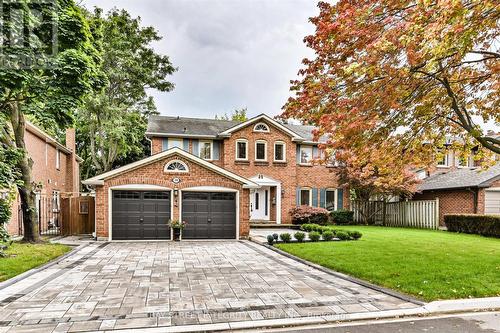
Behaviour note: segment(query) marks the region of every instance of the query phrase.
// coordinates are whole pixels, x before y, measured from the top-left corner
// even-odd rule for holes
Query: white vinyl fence
[[[434,200],[405,201],[397,202],[371,201],[363,201],[355,200],[351,202],[351,209],[354,213],[354,220],[356,223],[377,224],[395,227],[409,227],[429,229],[437,229],[439,226],[439,199]]]

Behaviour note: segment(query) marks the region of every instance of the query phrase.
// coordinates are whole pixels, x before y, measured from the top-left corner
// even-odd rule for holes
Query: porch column
[[[281,183],[280,183],[276,185],[276,222],[277,224],[281,224]]]

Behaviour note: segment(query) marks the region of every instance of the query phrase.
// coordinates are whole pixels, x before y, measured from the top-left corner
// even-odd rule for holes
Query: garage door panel
[[[487,191],[489,190],[485,191],[485,213],[487,214],[496,215],[500,215],[500,191]]]
[[[186,227],[183,231],[183,238],[190,239],[219,239],[223,238],[234,239],[236,235],[236,197],[235,193],[212,192],[183,192],[182,201],[182,219],[188,223]]]
[[[136,239],[170,239],[170,231],[167,223],[170,218],[170,192],[164,191],[155,192],[151,191],[113,191],[112,228],[112,235],[113,239],[135,240]]]

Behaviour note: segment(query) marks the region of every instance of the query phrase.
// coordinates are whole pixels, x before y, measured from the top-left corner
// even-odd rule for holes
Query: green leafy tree
[[[171,91],[175,86],[166,78],[176,71],[167,56],[155,52],[151,44],[163,39],[153,27],[142,27],[139,18],[133,18],[124,10],[113,9],[103,18],[101,9],[97,9],[92,13],[88,13],[91,20],[100,23],[103,29],[102,40],[102,70],[107,77],[108,83],[104,90],[86,98],[84,105],[78,112],[77,123],[78,152],[85,160],[82,169],[83,177],[87,178],[141,158],[147,154],[150,144],[144,139],[148,115],[157,113],[153,99],[147,93],[150,88],[165,92]]]
[[[0,72],[0,107],[2,114],[0,126],[0,141],[9,152],[20,151],[24,152],[16,162],[14,167],[20,172],[17,185],[23,215],[24,241],[35,242],[39,240],[39,234],[35,204],[35,186],[32,174],[33,161],[27,153],[24,139],[26,114],[44,123],[56,125],[61,129],[72,123],[74,110],[79,106],[84,95],[102,85],[104,77],[100,75],[97,64],[100,60],[99,52],[94,46],[94,39],[87,21],[79,8],[70,0],[39,3],[23,0],[2,3],[3,45]]]
[[[214,119],[225,120],[240,121],[242,122],[248,120],[247,115],[247,111],[248,111],[246,107],[239,109],[235,109],[229,116],[226,112],[224,115],[220,116],[216,115]]]

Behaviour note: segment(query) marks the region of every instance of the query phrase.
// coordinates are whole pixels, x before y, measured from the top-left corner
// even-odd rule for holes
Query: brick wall
[[[476,213],[474,209],[474,194],[466,190],[458,189],[456,190],[425,191],[422,193],[418,193],[413,196],[413,200],[434,200],[439,197],[439,219],[440,225],[444,225],[444,214],[471,214]],[[484,194],[482,206],[484,212]],[[482,212],[478,204],[478,213]]]
[[[307,187],[320,189],[325,188],[338,188],[338,183],[334,168],[328,168],[320,165],[310,166],[298,165],[296,155],[296,143],[291,140],[290,136],[270,123],[263,121],[271,128],[269,133],[253,131],[254,123],[240,129],[222,141],[220,159],[211,162],[244,177],[250,178],[261,174],[281,182],[283,192],[281,206],[282,223],[291,223],[291,218],[289,214],[290,209],[296,205],[296,187]],[[237,139],[244,139],[248,141],[248,161],[236,161],[236,143]],[[263,140],[267,142],[267,162],[255,161],[255,144],[256,140]],[[286,144],[286,162],[273,162],[274,154],[274,144],[277,140]],[[162,151],[162,137],[152,137],[152,155]],[[349,208],[349,192],[344,190],[344,207]],[[276,206],[271,204],[270,219],[276,219]],[[275,190],[271,190],[271,199],[277,195]],[[192,140],[190,140],[190,151],[192,154]],[[318,201],[319,202],[320,191],[317,191]]]
[[[79,191],[80,180],[79,171],[79,165],[74,154],[70,154],[60,151],[60,167],[56,169],[56,159],[57,149],[55,145],[46,141],[46,137],[41,137],[37,132],[30,129],[32,125],[28,125],[24,136],[27,151],[33,162],[32,174],[34,182],[41,185],[41,194],[47,197],[51,197],[53,191],[60,191],[62,197],[71,195]],[[17,235],[19,230],[19,218],[18,214],[19,208],[19,201],[18,198],[12,207],[12,216],[11,221],[8,226],[8,230],[11,235]],[[70,150],[75,151],[75,134],[74,129],[69,129],[66,133],[66,145]]]
[[[248,236],[249,232],[249,191],[242,188],[241,184],[205,168],[184,158],[177,156],[170,156],[152,163],[116,176],[106,181],[104,185],[96,187],[96,227],[97,237],[109,237],[108,204],[108,199],[109,189],[114,186],[134,184],[142,184],[155,185],[180,190],[197,186],[219,186],[234,189],[239,191],[240,237],[244,238]],[[174,159],[178,159],[186,163],[189,169],[189,173],[165,173],[164,168],[165,164]],[[179,206],[178,198],[174,198],[173,219],[179,219]],[[178,184],[173,184],[172,178],[178,177],[182,181]]]

